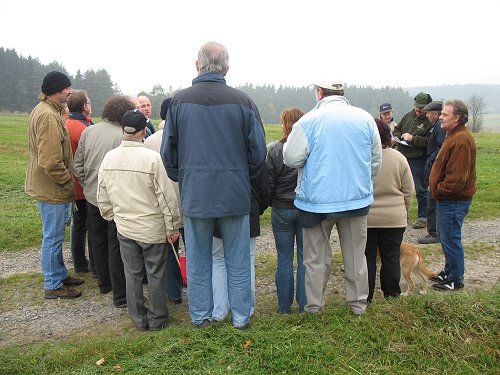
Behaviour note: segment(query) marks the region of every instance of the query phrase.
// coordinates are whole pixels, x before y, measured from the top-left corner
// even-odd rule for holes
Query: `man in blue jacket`
[[[292,168],[300,168],[294,204],[298,209],[299,220],[303,228],[303,261],[306,271],[305,279],[307,303],[304,310],[311,313],[321,312],[325,303],[324,292],[326,288],[331,268],[331,258],[330,235],[334,224],[336,224],[339,235],[345,270],[347,304],[355,315],[362,315],[367,307],[368,287],[368,275],[365,251],[367,232],[367,215],[371,204],[374,200],[373,195],[372,176],[377,175],[381,166],[382,151],[380,137],[373,117],[363,109],[351,106],[345,97],[342,82],[315,82],[314,87],[317,104],[312,110],[304,115],[294,126],[284,147],[284,164]]]
[[[213,307],[212,280],[212,240],[215,227],[219,227],[224,245],[229,303],[232,313],[232,323],[235,328],[244,329],[249,325],[252,300],[251,285],[249,214],[251,193],[250,178],[255,177],[264,162],[266,154],[265,134],[259,112],[254,102],[244,93],[226,85],[225,76],[229,68],[229,57],[226,48],[218,42],[208,42],[201,47],[196,64],[198,75],[193,81],[192,86],[177,93],[170,103],[160,152],[169,177],[179,183],[186,241],[187,272],[190,316],[195,327],[205,327],[211,323]]]

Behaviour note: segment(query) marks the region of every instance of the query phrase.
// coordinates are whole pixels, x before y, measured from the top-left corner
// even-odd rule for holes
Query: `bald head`
[[[150,118],[152,110],[151,103],[148,97],[142,95],[138,97],[139,104],[140,104],[139,108],[140,110],[146,117]]]

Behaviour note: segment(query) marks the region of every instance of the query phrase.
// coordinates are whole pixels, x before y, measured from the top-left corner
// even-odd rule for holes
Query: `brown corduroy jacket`
[[[471,199],[477,189],[476,180],[476,147],[474,139],[468,128],[464,125],[459,125],[448,132],[445,140],[437,156],[431,171],[429,182],[430,190],[432,197],[436,200],[464,200]]]

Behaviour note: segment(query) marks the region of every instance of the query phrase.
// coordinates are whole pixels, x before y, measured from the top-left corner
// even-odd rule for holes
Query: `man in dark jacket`
[[[433,125],[426,117],[424,107],[432,101],[432,97],[428,93],[420,92],[414,99],[414,109],[403,116],[401,120],[394,128],[393,135],[407,144],[398,143],[398,149],[407,159],[413,176],[417,199],[418,207],[418,221],[411,226],[416,229],[426,228],[427,212],[427,206],[428,188],[425,182],[424,170],[427,159],[426,153],[429,135]]]
[[[446,132],[441,127],[441,122],[438,117],[441,115],[442,105],[442,101],[433,101],[423,108],[426,112],[426,116],[429,121],[434,124],[429,136],[429,140],[427,148],[427,160],[424,170],[425,184],[428,186],[430,171],[437,155],[446,137]],[[424,244],[438,243],[439,241],[437,234],[436,223],[436,202],[429,193],[428,197],[427,208],[427,227],[428,235],[418,238],[418,242]]]
[[[168,174],[171,179],[179,182],[186,240],[187,270],[190,314],[194,327],[204,327],[210,324],[213,308],[212,285],[212,241],[215,225],[220,226],[226,261],[229,303],[231,308],[233,326],[242,330],[249,325],[251,307],[250,246],[249,218],[251,193],[250,179],[256,176],[265,159],[266,147],[263,125],[256,105],[246,94],[226,85],[225,76],[228,70],[228,52],[224,46],[215,42],[209,42],[201,47],[196,64],[198,74],[191,87],[180,91],[174,96],[168,110],[165,129],[160,152]]]
[[[476,147],[474,139],[470,131],[465,125],[468,120],[468,110],[465,104],[460,100],[445,101],[440,118],[442,124],[441,126],[446,132],[446,139],[435,160],[429,179],[430,192],[437,203],[437,233],[442,246],[445,258],[444,270],[440,272],[435,280],[439,282],[432,286],[440,290],[456,290],[464,287],[464,251],[462,243],[462,225],[471,203],[473,196],[477,190],[476,179]]]

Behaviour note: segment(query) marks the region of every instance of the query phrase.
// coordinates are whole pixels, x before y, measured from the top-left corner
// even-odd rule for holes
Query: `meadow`
[[[113,327],[103,324],[84,332],[76,332],[61,338],[55,337],[37,338],[34,342],[3,345],[0,334],[0,374],[303,374],[423,374],[432,373],[455,374],[500,374],[499,328],[500,304],[500,286],[498,282],[491,291],[468,290],[445,294],[436,292],[389,300],[379,299],[360,317],[352,316],[342,298],[330,295],[325,311],[319,315],[302,314],[280,315],[276,313],[275,296],[257,295],[259,313],[253,318],[250,328],[244,331],[235,330],[226,322],[197,331],[188,324],[173,324],[161,332],[139,333],[130,329],[130,323],[119,322]],[[23,190],[27,151],[27,115],[0,115],[0,252],[21,252],[40,245],[41,236],[40,221],[36,204]],[[475,134],[478,149],[477,168],[479,190],[475,197],[467,221],[500,217],[500,133],[486,133]],[[21,294],[30,294],[31,301],[26,305],[44,303],[33,288],[41,288],[40,274],[19,274],[0,279],[0,304],[4,306]],[[257,282],[264,285],[272,284],[276,262],[274,253],[257,254]],[[280,139],[280,126],[266,125],[267,141]],[[479,244],[485,257],[492,248],[497,250],[497,244]],[[262,225],[269,226],[268,213]],[[20,315],[26,308],[19,308]],[[10,324],[6,319],[1,324]]]

